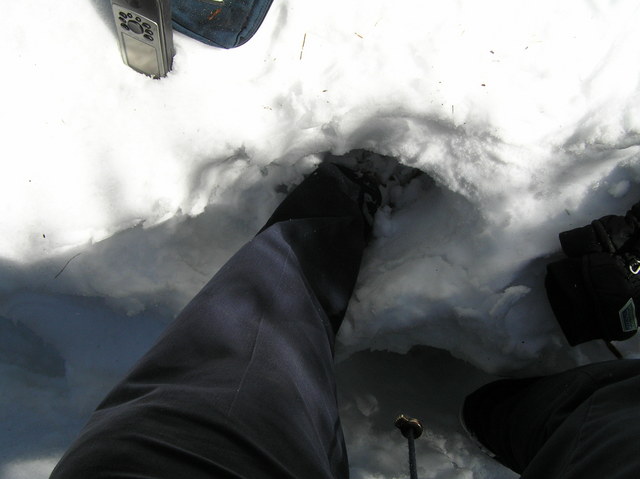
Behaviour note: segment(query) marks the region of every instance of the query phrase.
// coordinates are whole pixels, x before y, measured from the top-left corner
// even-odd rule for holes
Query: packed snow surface
[[[560,255],[557,234],[609,213],[621,214],[640,198],[640,4],[632,1],[497,1],[367,0],[306,2],[275,0],[262,28],[248,44],[233,50],[214,49],[175,32],[175,69],[165,78],[154,81],[126,67],[119,56],[109,0],[23,1],[6,3],[0,20],[4,69],[0,95],[4,168],[0,180],[0,479],[45,478],[97,403],[215,271],[257,231],[286,193],[327,156],[365,149],[375,171],[404,170],[404,181],[388,182],[384,190],[387,205],[381,208],[337,349],[340,398],[354,479],[406,477],[404,440],[392,426],[398,411],[421,417],[428,431],[418,442],[419,477],[440,479],[509,478],[514,474],[485,457],[465,436],[455,417],[464,395],[499,375],[543,374],[610,357],[599,342],[569,348],[548,305],[543,285],[546,264]],[[628,357],[639,357],[639,339],[617,345]]]

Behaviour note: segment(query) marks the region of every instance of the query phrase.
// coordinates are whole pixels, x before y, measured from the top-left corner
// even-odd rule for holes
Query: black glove
[[[638,236],[640,232],[640,202],[623,216],[608,215],[593,221],[590,225],[563,232],[559,236],[562,248],[565,254],[570,257],[579,257],[585,254],[599,252],[619,253],[629,252],[633,249],[637,254],[639,245]]]
[[[570,257],[548,265],[545,285],[550,303],[557,319],[567,339],[572,346],[594,339],[615,340],[624,340],[633,336],[637,330],[636,304],[640,305],[640,219],[640,203],[634,206],[625,216],[605,216],[584,227],[561,233],[560,238],[563,251]]]

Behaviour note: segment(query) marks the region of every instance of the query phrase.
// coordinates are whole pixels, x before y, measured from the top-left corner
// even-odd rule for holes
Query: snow
[[[257,36],[240,48],[228,51],[208,47],[175,32],[175,69],[163,80],[151,80],[127,68],[120,59],[108,0],[68,0],[58,3],[25,0],[6,4],[0,24],[4,63],[0,93],[3,158],[0,237],[0,479],[45,478],[99,400],[207,280],[258,229],[285,194],[329,152],[337,156],[359,148],[376,153],[375,167],[386,172],[399,164],[425,173],[385,192],[391,204],[381,209],[337,349],[341,404],[354,479],[406,477],[404,440],[392,426],[396,412],[423,418],[428,432],[417,443],[422,478],[510,478],[515,476],[476,449],[457,423],[457,409],[466,393],[500,375],[542,374],[611,357],[599,342],[569,348],[547,304],[543,284],[545,265],[559,255],[558,233],[607,214],[620,214],[640,198],[640,37],[637,2],[608,0],[522,3],[498,1],[350,1],[299,2],[276,0]],[[639,339],[617,345],[628,357],[639,357]]]

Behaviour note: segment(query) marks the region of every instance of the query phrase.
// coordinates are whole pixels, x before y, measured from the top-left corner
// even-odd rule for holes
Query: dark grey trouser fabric
[[[171,325],[155,345],[101,403],[78,438],[58,464],[51,477],[55,479],[117,479],[306,478],[348,478],[348,462],[337,408],[333,366],[334,331],[342,318],[355,283],[365,242],[364,221],[358,204],[359,188],[332,165],[323,165],[284,201],[262,231],[228,261]]]
[[[497,455],[499,460],[526,479],[636,479],[640,477],[640,360],[620,360],[589,365],[547,377],[521,380],[504,380],[489,384],[469,396],[468,401],[476,406],[478,415],[484,414],[483,425],[476,432],[480,440]]]

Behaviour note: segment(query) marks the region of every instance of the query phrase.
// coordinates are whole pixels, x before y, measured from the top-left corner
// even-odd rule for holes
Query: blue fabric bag
[[[178,31],[209,45],[225,48],[233,48],[244,44],[256,33],[274,0],[172,0],[172,18],[173,28]]]

